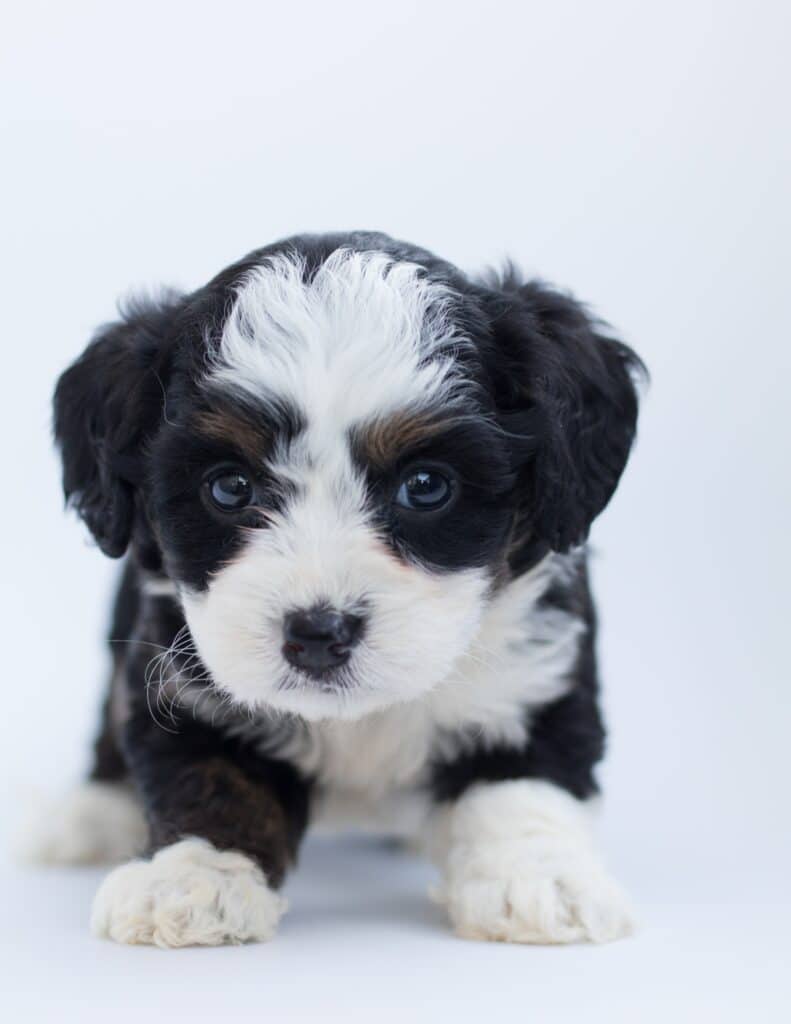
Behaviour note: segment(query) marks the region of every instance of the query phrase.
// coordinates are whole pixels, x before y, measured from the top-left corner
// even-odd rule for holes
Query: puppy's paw
[[[139,802],[130,788],[120,783],[106,783],[90,781],[77,787],[60,799],[37,803],[27,808],[25,825],[17,837],[16,847],[20,859],[33,863],[56,865],[82,865],[121,862],[142,853],[148,843],[148,828]]]
[[[468,938],[544,944],[611,941],[629,934],[634,929],[627,899],[602,866],[591,843],[589,809],[553,784],[536,780],[513,780],[472,787],[439,819],[434,854],[443,872],[443,883],[435,897],[446,906],[457,933]]]
[[[451,852],[449,871],[437,897],[446,906],[457,933],[464,938],[541,944],[559,944],[588,941],[602,944],[631,934],[633,923],[627,899],[591,853],[580,851],[559,851],[556,845],[534,841],[504,840],[482,849],[466,848]]]
[[[232,944],[267,940],[273,936],[286,905],[285,900],[270,888],[262,871],[251,859],[239,853],[218,850],[205,840],[190,837],[160,851],[149,861],[133,861],[114,870],[105,880],[95,896],[90,926],[97,936],[128,944],[154,944],[161,947]]]

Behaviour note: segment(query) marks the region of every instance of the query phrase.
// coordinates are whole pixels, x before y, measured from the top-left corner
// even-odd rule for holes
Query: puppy
[[[194,293],[138,303],[101,331],[59,381],[55,396],[55,434],[63,459],[65,493],[107,556],[126,559],[111,636],[114,666],[90,780],[38,837],[39,858],[59,862],[134,859],[111,872],[96,895],[91,922],[96,933],[119,942],[175,946],[269,940],[286,905],[279,891],[308,825],[327,820],[420,839],[442,873],[437,896],[462,937],[532,943],[612,940],[631,929],[626,901],[601,865],[589,838],[588,815],[605,736],[597,701],[594,612],[586,574],[585,537],[617,485],[636,431],[638,357],[599,329],[577,302],[513,272],[475,280],[424,250],[376,233],[292,237],[248,255]]]

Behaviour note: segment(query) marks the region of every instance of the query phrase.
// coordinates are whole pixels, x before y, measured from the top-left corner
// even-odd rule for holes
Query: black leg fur
[[[108,640],[112,664],[109,688],[102,707],[98,733],[94,742],[93,757],[89,778],[94,781],[115,782],[123,780],[129,774],[120,745],[120,734],[127,702],[125,678],[127,663],[140,608],[139,588],[136,569],[130,559],[125,565],[113,608],[112,619]]]
[[[150,829],[152,853],[187,836],[208,839],[217,849],[241,851],[257,861],[272,885],[278,886],[295,857],[308,817],[310,785],[289,763],[262,756],[240,742],[197,720],[184,707],[163,718],[157,712],[155,696],[147,693],[146,670],[154,651],[168,647],[185,621],[172,599],[141,596],[126,573],[117,604],[116,624],[127,626],[132,607],[138,613],[133,642],[127,646],[125,671],[126,715],[119,737],[122,759],[141,798]],[[103,732],[97,747],[107,745],[118,754],[112,735],[118,728],[113,723]]]

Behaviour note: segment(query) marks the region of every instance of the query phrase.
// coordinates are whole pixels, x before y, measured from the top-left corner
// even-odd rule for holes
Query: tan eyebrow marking
[[[271,446],[272,439],[270,431],[263,425],[254,425],[245,419],[228,412],[213,411],[199,414],[194,421],[196,429],[205,436],[218,441],[232,444],[243,454],[252,461],[259,461]]]
[[[436,414],[423,412],[405,411],[385,418],[378,419],[359,428],[356,432],[355,441],[361,456],[364,460],[378,467],[387,467],[408,449],[447,429],[453,420],[437,418]]]

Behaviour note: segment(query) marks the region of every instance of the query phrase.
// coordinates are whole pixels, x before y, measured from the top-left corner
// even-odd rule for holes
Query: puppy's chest
[[[420,835],[431,809],[430,786],[432,764],[437,760],[450,758],[464,746],[463,737],[445,732],[436,718],[436,710],[428,703],[400,705],[356,721],[330,721],[310,724],[299,738],[294,739],[288,758],[315,781],[312,824],[320,829],[361,829],[406,838],[414,838]]]
[[[336,720],[309,724],[294,744],[290,759],[306,774],[314,778],[320,786],[328,790],[342,790],[374,795],[389,790],[415,787],[426,781],[433,750],[441,745],[437,726],[429,709],[421,705],[400,705],[355,721]]]
[[[459,749],[459,740],[445,735],[436,720],[430,705],[420,703],[399,705],[354,721],[335,720],[308,722],[266,717],[217,722],[224,732],[255,748],[261,755],[287,761],[313,782],[312,825],[322,828],[358,828],[409,838],[418,834],[430,808],[429,784],[432,761]],[[201,714],[206,714],[207,702],[200,703]]]

